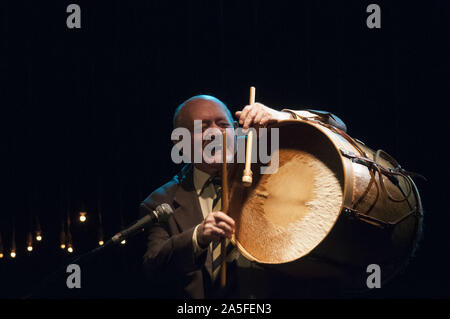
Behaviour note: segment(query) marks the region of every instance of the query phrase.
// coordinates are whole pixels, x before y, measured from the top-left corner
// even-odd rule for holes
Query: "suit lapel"
[[[203,218],[197,194],[196,194],[193,182],[193,170],[188,165],[183,168],[178,177],[179,179],[179,186],[176,190],[174,200],[179,206],[175,208],[173,216],[179,227],[181,232],[191,228],[202,222]]]
[[[179,186],[176,191],[174,200],[179,206],[175,208],[173,216],[181,232],[189,229],[197,225],[202,222],[204,218],[201,209],[199,200],[193,182],[193,168],[190,163],[183,168],[178,176],[179,182],[178,180]],[[212,265],[210,251],[208,248],[208,257],[207,255],[205,266],[211,277],[212,275]]]

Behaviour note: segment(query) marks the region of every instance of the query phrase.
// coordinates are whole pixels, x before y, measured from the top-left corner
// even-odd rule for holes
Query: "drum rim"
[[[347,179],[352,180],[353,178],[353,169],[352,165],[347,165],[345,161],[345,157],[341,155],[340,149],[336,144],[333,139],[329,137],[324,127],[317,123],[313,123],[310,121],[289,119],[291,120],[283,120],[267,126],[267,128],[274,128],[302,123],[310,126],[316,129],[327,138],[329,142],[333,145],[334,149],[338,155],[343,173],[344,186],[341,205],[339,211],[328,232],[314,247],[301,257],[281,262],[268,262],[259,260],[253,256],[243,247],[239,241],[237,241],[234,234],[232,236],[231,241],[238,249],[241,254],[250,261],[254,261],[262,265],[278,265],[291,263],[307,257],[313,251],[326,239],[334,228],[340,217],[350,194],[348,193],[353,191],[353,183],[346,183]],[[330,131],[331,133],[336,134],[336,133]]]

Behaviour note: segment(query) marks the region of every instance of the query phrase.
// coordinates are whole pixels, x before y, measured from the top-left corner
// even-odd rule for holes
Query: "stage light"
[[[36,240],[40,242],[43,239],[42,232],[40,225],[39,219],[36,215],[36,232],[35,230],[36,236]]]
[[[98,232],[98,242],[99,246],[105,245],[104,244],[104,238],[102,226],[100,224]]]
[[[67,238],[67,251],[70,253],[74,252],[73,251],[72,240],[72,236],[68,225]]]
[[[80,212],[80,214],[79,218],[80,222],[84,223],[87,219],[87,215],[86,217],[87,213],[85,212]]]
[[[13,222],[13,226],[11,246],[11,252],[10,254],[11,258],[15,258],[16,256],[16,248],[15,235],[15,231],[14,220]]]
[[[33,245],[32,247],[33,241],[33,237],[31,232],[29,232],[27,238],[27,251],[30,252],[33,250]]]
[[[1,233],[0,234],[0,259],[4,257],[3,250],[3,245]]]
[[[71,240],[67,245],[67,250],[70,254],[71,253],[73,252],[73,248]]]
[[[120,194],[119,198],[119,202],[120,212],[119,210],[120,218],[120,229],[124,229],[124,221],[121,208],[122,208],[122,203],[121,198],[122,198]],[[123,245],[125,245],[126,244],[126,240],[124,239],[119,243]]]
[[[60,240],[60,245],[61,249],[63,249],[64,250],[66,246],[66,235],[64,229],[64,223],[63,221],[61,225]]]

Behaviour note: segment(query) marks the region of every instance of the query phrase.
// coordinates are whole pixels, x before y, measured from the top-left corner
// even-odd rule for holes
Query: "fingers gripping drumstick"
[[[251,158],[252,154],[253,132],[254,131],[250,130],[249,130],[246,147],[245,167],[244,169],[242,178],[242,182],[245,187],[250,187],[252,184]],[[250,89],[250,97],[249,104],[251,105],[255,103],[255,87],[252,86]]]

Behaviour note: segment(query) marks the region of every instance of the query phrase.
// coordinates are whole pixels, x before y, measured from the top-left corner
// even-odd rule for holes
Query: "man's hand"
[[[260,103],[256,103],[249,105],[245,106],[242,111],[236,111],[235,115],[239,120],[239,124],[243,125],[243,129],[246,130],[251,126],[264,126],[268,124],[274,123],[281,120],[285,120],[291,118],[290,114],[286,112],[283,112],[272,109]]]
[[[220,211],[209,213],[197,229],[197,241],[200,246],[204,248],[212,241],[218,241],[222,238],[230,238],[234,232],[235,228],[235,222],[231,217]]]

